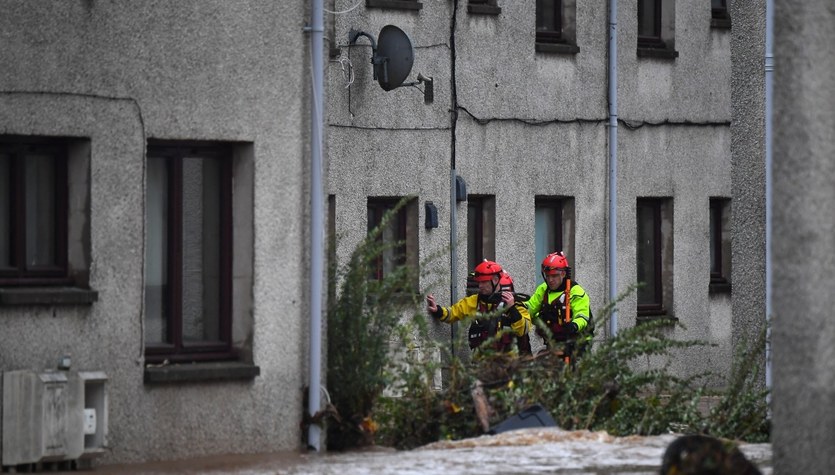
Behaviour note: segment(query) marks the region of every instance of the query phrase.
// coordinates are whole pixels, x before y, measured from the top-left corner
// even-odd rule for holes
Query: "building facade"
[[[304,2],[241,1],[109,2],[93,1],[3,1],[0,92],[0,369],[11,378],[20,371],[34,371],[45,384],[32,391],[58,405],[3,408],[6,423],[21,410],[42,411],[44,420],[63,424],[61,404],[71,405],[72,381],[63,390],[61,373],[94,372],[106,387],[107,411],[96,415],[108,421],[103,463],[182,458],[204,454],[296,450],[303,445],[300,433],[307,362],[307,250],[309,106],[309,40],[303,28],[310,15]],[[32,457],[61,459],[64,427],[52,428],[47,452]],[[13,431],[4,437],[9,454],[24,436]],[[31,460],[7,455],[4,465]],[[26,422],[19,421],[21,431],[38,432]]]
[[[308,369],[310,225],[310,62],[308,2],[220,1],[139,2],[82,0],[67,2],[3,1],[0,81],[0,368],[13,382],[20,372],[32,371],[44,387],[63,388],[59,375],[79,371],[106,381],[107,441],[101,463],[163,460],[206,454],[296,450],[304,446],[301,426]],[[677,373],[728,372],[735,345],[750,338],[763,322],[763,239],[761,106],[762,2],[621,1],[613,19],[605,2],[469,0],[327,0],[326,6],[325,127],[325,186],[329,230],[338,237],[334,258],[343,263],[383,213],[403,197],[413,197],[385,237],[406,242],[377,271],[399,264],[417,265],[438,252],[444,255],[414,287],[446,304],[465,295],[467,272],[483,258],[496,259],[513,275],[517,291],[531,292],[540,281],[539,263],[549,251],[566,251],[576,279],[591,295],[599,339],[648,319],[669,318],[683,324],[668,331],[672,338],[706,340],[714,346],[677,353],[670,363]],[[373,76],[372,47],[383,49],[387,24],[404,32],[413,50],[413,64],[402,87],[383,88]],[[603,307],[618,297],[616,326],[606,322]],[[449,341],[449,327],[434,327],[438,341]],[[609,30],[616,30],[616,57],[610,58]],[[616,102],[616,135],[611,126]],[[4,423],[13,408],[3,407]]]
[[[606,2],[564,1],[465,1],[446,2],[369,0],[346,12],[356,2],[336,1],[330,34],[334,43],[328,70],[328,184],[339,259],[345,259],[373,222],[376,210],[405,195],[413,196],[414,204],[403,212],[404,255],[414,263],[445,249],[449,255],[418,288],[436,294],[445,305],[465,294],[466,274],[483,258],[495,259],[512,274],[517,291],[532,292],[541,281],[538,266],[547,252],[566,251],[576,280],[590,293],[597,322],[597,338],[604,338],[612,331],[602,309],[612,300],[609,278],[615,268],[619,327],[650,319],[671,317],[683,325],[669,331],[672,338],[706,340],[717,346],[680,352],[672,361],[675,372],[727,371],[736,331],[731,311],[731,224],[733,205],[731,170],[731,20],[725,3],[656,1],[620,3],[616,17],[617,61],[609,61],[610,18]],[[411,40],[415,62],[405,86],[388,90],[374,76],[372,42],[358,32],[386,41],[385,25],[395,25]],[[610,81],[617,82],[617,148],[610,147]],[[427,105],[418,76],[433,78],[434,101]],[[616,222],[616,252],[609,252],[610,223]],[[611,191],[612,152],[616,152],[615,195]],[[437,227],[427,227],[425,216],[437,210]],[[435,327],[439,340],[449,339],[447,326]],[[635,291],[627,291],[638,282],[646,284]]]

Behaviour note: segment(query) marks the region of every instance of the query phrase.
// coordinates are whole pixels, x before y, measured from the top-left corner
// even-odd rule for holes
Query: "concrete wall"
[[[88,203],[89,286],[98,293],[98,301],[89,306],[33,305],[0,307],[0,368],[4,370],[55,368],[60,355],[72,355],[73,369],[105,371],[109,379],[109,451],[104,462],[168,459],[211,453],[256,452],[298,448],[306,370],[307,314],[307,169],[309,53],[302,28],[307,18],[303,2],[243,1],[200,1],[152,2],[79,0],[35,2],[4,0],[0,26],[4,38],[0,58],[0,134],[82,137],[89,144]],[[236,168],[250,189],[236,188],[236,199],[251,205],[236,210],[236,238],[235,265],[237,298],[234,315],[236,338],[248,362],[260,367],[260,376],[248,380],[156,385],[144,384],[143,311],[145,148],[148,139],[224,141],[244,143]]]
[[[835,60],[828,52],[829,46],[835,39],[835,12],[828,1],[806,2],[801,9],[792,2],[779,0],[775,2],[775,47],[773,182],[773,371],[773,404],[775,473],[827,473],[835,463],[835,455],[831,449],[835,443],[835,415],[828,409],[835,404],[835,361],[832,357],[835,326],[832,313],[835,297],[832,292],[835,242],[835,169],[832,158],[835,153],[835,113],[832,106],[835,101]]]
[[[470,14],[466,0],[455,2],[423,2],[420,11],[372,8],[363,5],[334,19],[333,34],[341,55],[329,64],[329,193],[336,197],[337,233],[344,233],[337,256],[343,260],[365,232],[365,198],[374,195],[415,193],[438,206],[440,227],[432,230],[419,229],[421,256],[458,244],[454,285],[457,298],[465,294],[466,262],[466,202],[455,204],[455,228],[450,230],[450,166],[466,181],[468,194],[496,195],[496,259],[512,273],[517,290],[531,293],[540,280],[534,245],[534,200],[537,195],[569,196],[575,199],[576,219],[574,276],[590,293],[597,315],[607,302],[608,152],[607,3],[578,1],[576,7],[576,54],[535,52],[535,1],[500,2],[498,15]],[[709,3],[678,4],[674,16],[676,59],[637,58],[636,5],[620,5],[618,23],[618,84],[621,126],[618,141],[618,290],[623,291],[636,280],[636,198],[641,197],[670,197],[674,204],[673,302],[667,313],[679,319],[687,329],[671,331],[674,337],[708,339],[719,348],[680,355],[675,364],[679,372],[726,369],[731,349],[730,295],[709,295],[708,222],[710,197],[731,197],[730,29],[712,28]],[[420,93],[409,87],[385,92],[371,78],[371,51],[365,38],[347,46],[348,31],[355,29],[377,36],[384,25],[395,24],[410,36],[416,52],[410,81],[419,73],[435,78],[435,102],[425,106]],[[440,261],[431,289],[428,280],[421,285],[448,305],[451,296],[448,261]],[[633,294],[620,304],[620,326],[636,324],[636,300]],[[349,58],[356,79],[348,88],[342,74]],[[437,338],[448,338],[448,327],[437,325]],[[334,1],[335,11],[352,6],[352,2]],[[605,321],[597,324],[600,338],[607,334]]]
[[[765,321],[765,114],[764,66],[765,48],[765,1],[757,1],[746,3],[736,2],[732,4],[731,15],[733,23],[732,42],[733,60],[731,85],[732,89],[733,121],[731,146],[732,158],[732,179],[734,192],[733,211],[733,240],[732,249],[734,342],[742,343],[753,340],[762,328]]]

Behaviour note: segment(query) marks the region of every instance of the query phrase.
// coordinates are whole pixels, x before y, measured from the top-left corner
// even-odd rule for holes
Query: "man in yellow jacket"
[[[540,321],[550,331],[544,331],[537,325],[537,333],[545,340],[546,346],[552,341],[565,344],[564,352],[566,356],[574,356],[576,348],[576,356],[580,356],[590,346],[593,336],[594,324],[590,307],[590,299],[585,290],[570,278],[570,268],[563,252],[555,252],[546,256],[542,263],[542,275],[545,282],[539,285],[534,293],[525,303],[534,321]]]
[[[509,278],[500,265],[493,261],[485,260],[474,268],[473,279],[478,285],[478,293],[465,297],[449,307],[438,306],[432,294],[427,295],[427,312],[440,321],[450,324],[465,319],[476,320],[470,329],[470,348],[476,348],[485,340],[509,328],[517,338],[528,338],[527,333],[531,326],[530,315],[523,302],[516,301],[515,294],[508,287],[502,288],[501,281],[503,275]],[[498,337],[494,348],[499,351],[510,351],[513,347],[512,342]]]

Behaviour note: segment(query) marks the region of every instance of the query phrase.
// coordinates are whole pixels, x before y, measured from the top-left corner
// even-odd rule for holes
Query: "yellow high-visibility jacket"
[[[578,330],[578,334],[586,334],[587,339],[591,339],[590,331],[593,331],[593,325],[590,327],[591,318],[590,301],[588,294],[580,285],[571,280],[570,295],[570,318],[577,326]],[[564,296],[565,286],[565,282],[556,290],[552,291],[548,289],[547,283],[544,282],[539,285],[534,293],[525,303],[533,319],[539,319],[542,306],[547,297],[547,303],[551,304],[558,299],[563,304],[558,306],[562,309],[561,314],[564,314],[565,306],[565,300]],[[560,321],[558,325],[563,325],[565,322]]]
[[[463,298],[450,307],[446,307],[438,306],[438,310],[434,316],[443,322],[452,323],[462,320],[478,318],[480,315],[484,315],[497,311],[498,305],[485,302],[479,300],[479,294],[474,294]],[[518,301],[511,307],[503,311],[503,314],[510,323],[510,327],[515,335],[520,337],[526,335],[531,326],[531,318],[528,310],[523,303]]]

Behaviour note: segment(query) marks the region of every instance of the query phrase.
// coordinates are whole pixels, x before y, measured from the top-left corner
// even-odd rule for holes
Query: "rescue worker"
[[[529,313],[523,302],[517,300],[512,288],[512,280],[499,264],[493,261],[485,260],[476,266],[471,277],[478,284],[478,293],[464,297],[450,307],[444,307],[437,304],[434,296],[430,294],[426,296],[428,314],[441,321],[449,324],[462,320],[473,320],[468,336],[471,350],[480,347],[485,341],[509,328],[512,334],[523,341],[523,348],[531,322]],[[495,340],[493,349],[504,352],[509,351],[513,348],[513,338],[503,336]],[[505,288],[501,287],[504,278]]]
[[[514,299],[517,303],[522,304],[531,297],[528,295],[515,292],[513,281],[509,273],[503,270],[500,279],[499,284],[502,291],[509,291],[513,293]],[[520,355],[532,355],[532,350],[528,331],[526,334],[521,336],[506,334],[502,337],[506,339],[504,343],[506,346],[508,342],[507,339],[515,339],[516,341],[518,351]]]
[[[549,331],[545,332],[537,323],[537,334],[543,338],[547,347],[550,341],[564,344],[564,355],[573,360],[574,356],[580,357],[591,345],[594,328],[593,317],[590,308],[590,298],[582,286],[572,281],[568,262],[563,252],[554,252],[545,257],[541,266],[541,273],[544,280],[525,303],[534,322],[542,322]],[[566,301],[566,292],[569,297]]]

